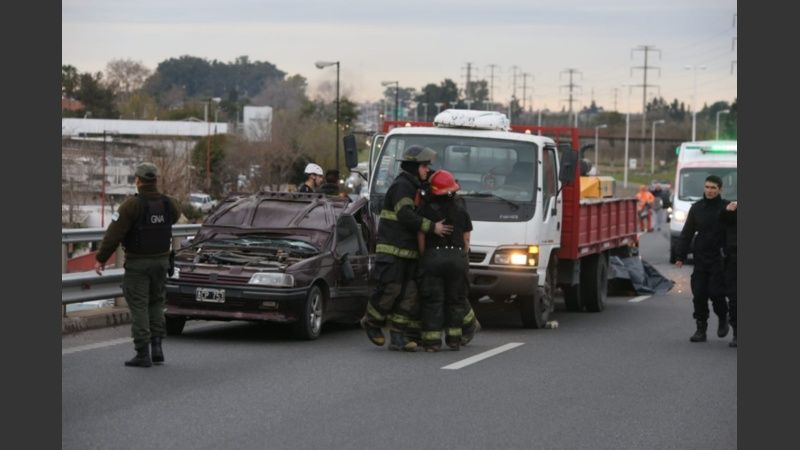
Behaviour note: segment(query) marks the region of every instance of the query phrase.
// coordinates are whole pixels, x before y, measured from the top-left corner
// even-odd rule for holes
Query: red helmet
[[[444,170],[438,170],[430,177],[431,191],[433,195],[444,195],[458,191],[460,187],[451,172]]]

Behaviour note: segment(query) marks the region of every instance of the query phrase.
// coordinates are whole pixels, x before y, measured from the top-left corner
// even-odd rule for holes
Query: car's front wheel
[[[322,324],[324,300],[324,295],[319,286],[315,285],[309,290],[302,313],[295,324],[295,333],[299,338],[307,340],[314,340],[320,335]]]

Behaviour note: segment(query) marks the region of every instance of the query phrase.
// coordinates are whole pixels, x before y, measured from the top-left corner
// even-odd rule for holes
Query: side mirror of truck
[[[355,135],[351,134],[344,136],[343,141],[344,145],[346,165],[350,170],[356,167],[358,163],[358,153],[356,139]]]
[[[569,185],[574,181],[576,173],[576,166],[578,162],[578,153],[569,148],[562,148],[562,153],[561,154],[559,180],[562,185]]]

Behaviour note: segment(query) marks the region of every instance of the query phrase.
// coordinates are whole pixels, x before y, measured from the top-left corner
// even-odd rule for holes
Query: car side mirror
[[[570,148],[566,148],[562,150],[560,164],[559,181],[564,185],[569,185],[574,181],[577,169],[578,153]]]
[[[345,154],[345,158],[347,167],[352,170],[357,166],[358,162],[358,152],[356,138],[354,134],[347,134],[343,139]]]

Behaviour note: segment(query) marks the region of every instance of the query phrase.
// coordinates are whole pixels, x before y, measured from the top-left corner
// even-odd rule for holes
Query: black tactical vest
[[[167,253],[170,249],[172,234],[171,236],[172,217],[170,216],[169,201],[168,197],[162,195],[158,198],[152,199],[146,199],[141,195],[137,197],[141,206],[141,214],[127,234],[123,242],[126,252],[139,255],[160,254]]]

